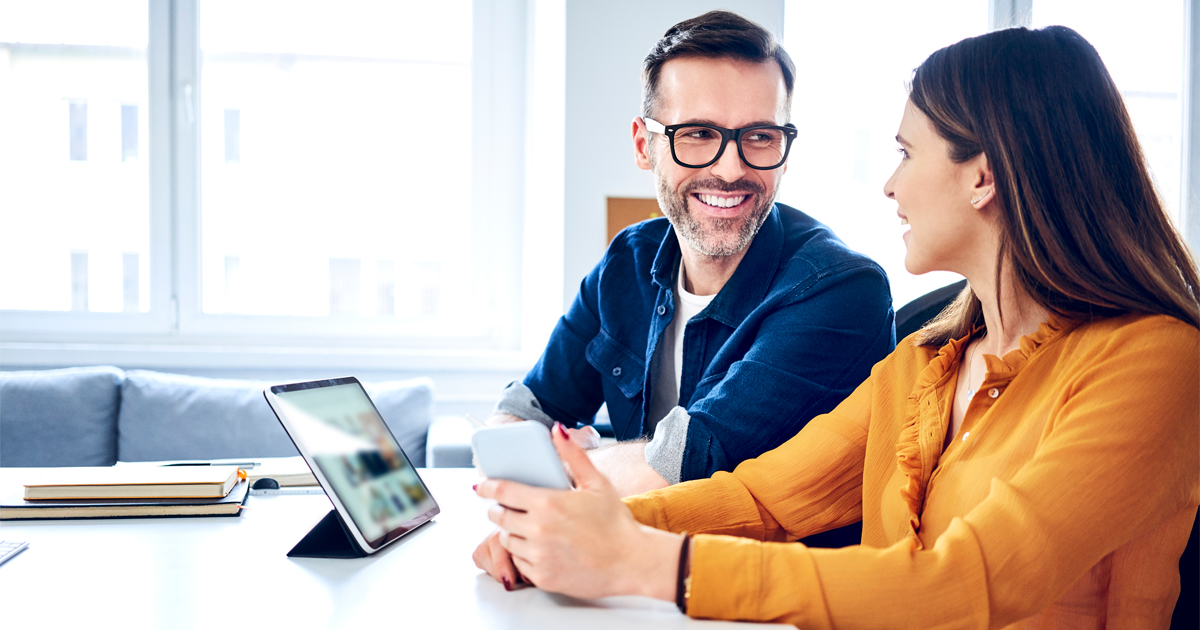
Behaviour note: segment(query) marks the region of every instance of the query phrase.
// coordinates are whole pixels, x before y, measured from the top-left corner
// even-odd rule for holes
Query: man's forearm
[[[597,469],[609,479],[620,497],[630,496],[652,490],[666,487],[670,484],[646,462],[645,451],[647,440],[636,440],[612,445],[589,451],[591,458]]]

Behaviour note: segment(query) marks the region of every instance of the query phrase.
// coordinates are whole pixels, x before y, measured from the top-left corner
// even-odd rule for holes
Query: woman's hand
[[[556,424],[551,436],[559,455],[575,474],[576,491],[542,489],[502,480],[485,480],[476,487],[478,496],[494,499],[499,503],[489,509],[489,518],[501,528],[482,543],[473,556],[478,566],[510,588],[521,576],[545,590],[588,598],[633,593],[673,601],[681,536],[639,525],[618,497],[609,481],[595,469],[585,451],[572,441],[564,428]]]
[[[506,590],[512,591],[514,586],[522,581],[522,576],[517,572],[512,560],[512,557],[508,550],[502,547],[499,541],[501,530],[497,530],[491,534],[477,547],[472,557],[477,567],[484,571],[503,584]]]

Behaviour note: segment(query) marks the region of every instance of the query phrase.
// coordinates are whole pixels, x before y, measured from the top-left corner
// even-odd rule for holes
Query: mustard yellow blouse
[[[916,346],[911,336],[874,368],[869,379],[831,413],[816,418],[787,443],[726,473],[626,499],[638,521],[664,530],[703,533],[694,538],[689,616],[784,622],[807,628],[1167,628],[1179,590],[1178,562],[1200,503],[1200,331],[1169,316],[1128,316],[1080,325],[1051,320],[1004,357],[986,356],[988,373],[951,445],[943,450],[964,338],[937,350]],[[810,549],[791,540],[863,519],[863,545],[838,550]]]

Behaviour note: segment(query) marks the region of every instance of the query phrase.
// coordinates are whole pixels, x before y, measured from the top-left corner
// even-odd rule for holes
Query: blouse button
[[[962,435],[961,441],[965,442],[968,438],[970,434],[969,430],[968,432],[964,432],[963,437]]]
[[[618,366],[619,367],[614,367],[611,372],[612,376],[617,377],[619,377],[622,373],[622,368]]]
[[[994,399],[998,397],[1000,392],[999,392],[998,388],[991,388],[988,393],[988,394],[990,398]]]
[[[657,312],[660,316],[665,315],[667,310],[665,306],[663,305],[659,305],[656,310]]]

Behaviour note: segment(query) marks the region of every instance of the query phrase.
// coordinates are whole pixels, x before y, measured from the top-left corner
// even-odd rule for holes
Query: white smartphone
[[[476,460],[483,474],[489,478],[510,480],[537,487],[556,489],[570,489],[571,485],[551,440],[549,429],[535,420],[478,429],[472,436],[472,446]]]

